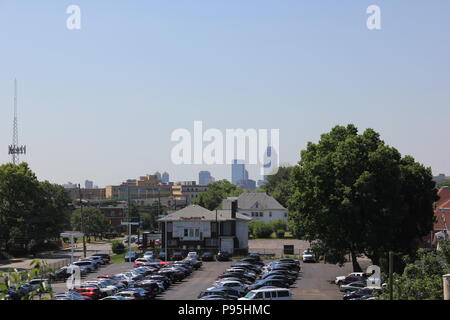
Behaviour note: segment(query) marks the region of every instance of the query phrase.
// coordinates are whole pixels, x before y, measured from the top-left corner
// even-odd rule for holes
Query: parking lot
[[[334,279],[338,276],[344,275],[352,272],[352,267],[350,262],[341,267],[336,265],[320,263],[301,263],[301,270],[298,280],[291,288],[292,295],[294,300],[341,300],[343,296],[338,287],[334,284]],[[202,267],[191,275],[182,281],[174,284],[161,294],[156,297],[156,300],[195,300],[202,291],[212,286],[216,277],[230,267],[235,261],[221,262],[214,261],[212,262],[204,262]],[[131,269],[133,264],[128,263],[119,263],[102,266],[98,271],[89,274],[81,280],[93,279],[102,274],[113,274],[122,272]],[[65,282],[55,282],[52,286],[56,294],[63,293],[67,291]]]

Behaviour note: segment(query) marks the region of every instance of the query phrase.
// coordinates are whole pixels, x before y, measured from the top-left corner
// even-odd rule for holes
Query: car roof
[[[270,287],[272,288],[267,288],[251,290],[251,291],[255,292],[259,292],[274,291],[290,291],[290,290],[286,288]]]

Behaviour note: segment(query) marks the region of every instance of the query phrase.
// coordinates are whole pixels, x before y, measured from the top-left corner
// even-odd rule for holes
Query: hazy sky
[[[328,0],[270,0],[160,0],[156,1],[44,0],[0,0],[0,164],[10,160],[6,149],[12,138],[13,102],[13,83],[15,76],[19,83],[19,142],[27,145],[29,154],[23,157],[39,177],[56,183],[79,182],[90,179],[100,186],[119,183],[123,180],[158,171],[169,171],[172,180],[197,180],[198,170],[209,170],[217,178],[230,178],[232,172],[228,166],[173,165],[169,155],[175,143],[170,141],[171,132],[179,127],[193,130],[193,120],[202,120],[205,128],[232,128],[280,129],[280,162],[294,164],[308,141],[316,141],[336,124],[354,123],[362,130],[370,126],[378,131],[386,142],[433,169],[433,173],[450,173],[450,151],[448,139],[450,135],[450,19],[450,1],[446,0]],[[373,4],[381,6],[382,30],[370,31],[366,28],[367,7]],[[71,3],[81,7],[81,30],[70,31],[66,27],[66,9]],[[256,167],[249,170],[251,178],[258,179]]]

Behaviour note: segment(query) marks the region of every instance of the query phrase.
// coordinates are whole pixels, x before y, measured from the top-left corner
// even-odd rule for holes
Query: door
[[[233,238],[222,238],[221,241],[221,251],[223,251],[227,252],[231,254],[233,254],[234,244]]]

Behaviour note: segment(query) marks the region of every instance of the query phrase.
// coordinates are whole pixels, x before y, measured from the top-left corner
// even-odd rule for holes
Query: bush
[[[112,249],[113,253],[117,254],[121,254],[125,252],[125,247],[123,243],[119,241],[116,240],[112,242]]]
[[[270,224],[273,231],[278,233],[279,230],[282,230],[286,231],[287,229],[287,224],[282,220],[273,220],[275,221],[271,221]]]
[[[270,237],[273,232],[273,230],[270,224],[268,223],[263,222],[259,221],[253,221],[255,222],[251,222],[249,228],[250,228],[250,232],[254,238],[270,238]]]
[[[277,238],[284,238],[285,236],[285,231],[284,229],[280,229],[276,231],[276,234]]]

